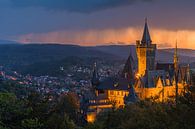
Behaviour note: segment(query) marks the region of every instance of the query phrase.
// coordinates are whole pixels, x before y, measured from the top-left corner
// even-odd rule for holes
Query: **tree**
[[[148,101],[141,101],[137,103],[128,105],[123,109],[115,110],[110,111],[102,113],[99,114],[96,121],[92,125],[90,124],[86,126],[86,129],[139,129],[194,129],[195,127],[195,121],[194,117],[195,113],[195,105],[191,105],[184,103],[179,98],[179,103],[176,107],[176,105],[172,103],[160,103]]]
[[[2,128],[17,129],[73,129],[76,127],[75,122],[79,122],[79,115],[78,113],[79,109],[79,105],[77,99],[77,98],[74,94],[70,93],[59,97],[51,94],[40,94],[36,92],[31,92],[27,98],[17,98],[15,94],[4,91],[5,93],[0,92],[0,129]]]
[[[42,124],[41,124],[37,118],[33,119],[28,119],[22,120],[22,127],[25,129],[42,129],[40,128],[44,125]]]
[[[69,118],[67,114],[65,114],[61,116],[59,114],[55,113],[53,113],[48,119],[47,123],[46,125],[47,129],[75,129],[76,126],[72,120],[70,119]]]
[[[28,114],[28,110],[25,107],[23,101],[18,100],[14,94],[10,93],[0,93],[0,120],[2,124],[6,127],[13,129],[21,127],[21,120],[25,118]]]
[[[78,119],[79,103],[76,95],[72,93],[67,93],[69,94],[63,95],[61,96],[58,101],[55,108],[54,107],[55,112],[56,112],[62,115],[65,113],[71,118],[69,119],[75,120],[73,121],[77,121]]]

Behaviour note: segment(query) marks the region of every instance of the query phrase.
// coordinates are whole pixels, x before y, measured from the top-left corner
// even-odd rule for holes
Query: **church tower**
[[[156,44],[152,44],[152,40],[151,40],[149,31],[147,23],[147,19],[145,19],[145,23],[143,35],[141,42],[140,40],[136,41],[136,49],[138,61],[138,72],[139,76],[144,76],[147,69],[148,70],[154,70],[155,68],[155,56],[156,48]]]

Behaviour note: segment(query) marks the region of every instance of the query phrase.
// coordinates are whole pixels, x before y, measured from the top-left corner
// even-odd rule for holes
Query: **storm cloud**
[[[11,0],[11,4],[15,7],[41,7],[46,9],[55,10],[63,10],[73,12],[81,12],[88,13],[97,11],[107,9],[116,7],[125,6],[133,4],[137,2],[150,2],[154,0]]]
[[[160,47],[167,47],[172,46],[176,39],[177,39],[179,46],[186,48],[195,48],[194,41],[195,43],[195,23],[194,10],[195,0],[0,0],[0,39],[20,41],[27,43],[37,42],[46,43],[54,42],[57,43],[74,43],[80,45],[94,45],[120,42],[128,43],[132,43],[141,38],[145,17],[148,17],[148,23],[153,41],[159,44]]]

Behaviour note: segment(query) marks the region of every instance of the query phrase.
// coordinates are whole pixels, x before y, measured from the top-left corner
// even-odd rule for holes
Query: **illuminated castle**
[[[86,116],[87,118],[85,119],[89,122],[93,122],[95,120],[96,116],[99,112],[109,110],[113,108],[123,108],[125,105],[125,97],[129,96],[130,90],[132,86],[130,83],[132,80],[134,76],[131,65],[132,58],[131,55],[130,55],[125,65],[123,72],[121,76],[113,77],[109,77],[105,79],[102,81],[99,80],[99,77],[96,64],[95,62],[94,67],[92,81],[92,86],[91,93],[94,93],[94,96],[90,96],[89,102],[88,104],[88,108]]]
[[[146,19],[144,29],[142,40],[136,42],[136,49],[138,64],[137,72],[133,69],[134,61],[130,53],[127,60],[122,73],[116,77],[109,77],[102,81],[99,80],[99,76],[96,64],[94,66],[92,81],[93,88],[91,89],[91,93],[93,93],[89,100],[88,105],[86,116],[86,120],[89,122],[93,122],[95,119],[97,114],[102,111],[108,110],[114,108],[123,108],[126,104],[133,103],[140,100],[151,99],[162,102],[162,101],[175,100],[175,95],[180,95],[185,92],[186,88],[190,82],[190,70],[189,66],[179,66],[178,62],[177,47],[177,43],[175,50],[173,63],[156,63],[155,60],[156,48],[156,44],[153,44],[150,35],[147,23]]]
[[[136,76],[136,82],[134,86],[136,94],[137,95],[139,99],[148,99],[152,98],[157,100],[158,101],[165,101],[169,100],[174,99],[176,94],[181,95],[184,91],[185,93],[185,88],[188,84],[190,81],[190,70],[189,65],[187,66],[179,66],[178,62],[177,47],[177,42],[176,44],[173,63],[159,63],[155,64],[155,58],[156,44],[152,44],[152,40],[151,40],[147,23],[146,19],[145,24],[144,31],[142,40],[136,42],[136,49],[138,61],[138,70]]]

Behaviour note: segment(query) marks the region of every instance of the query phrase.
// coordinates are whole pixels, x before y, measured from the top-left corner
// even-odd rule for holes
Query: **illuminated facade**
[[[88,104],[88,108],[86,116],[86,120],[89,122],[93,122],[95,120],[96,116],[99,112],[117,108],[123,108],[125,105],[125,98],[129,95],[132,84],[131,84],[133,76],[134,76],[132,68],[132,63],[133,59],[130,55],[126,63],[122,73],[120,76],[114,77],[109,77],[101,81],[100,82],[98,72],[97,67],[95,62],[93,73],[92,82],[93,89],[92,87],[91,92],[94,93],[94,96],[90,98]]]
[[[124,101],[124,97],[128,95],[130,93],[126,90],[103,90],[105,91],[101,90],[96,90],[96,92],[100,92],[101,93],[97,93],[96,98],[89,101],[90,106],[88,108],[87,117],[87,121],[90,122],[94,122],[95,119],[97,114],[102,111],[111,110],[109,109],[116,108],[123,108],[125,105]]]
[[[126,104],[133,103],[139,100],[152,99],[156,101],[162,102],[167,101],[171,101],[175,100],[175,96],[184,93],[190,81],[190,70],[189,66],[179,66],[178,61],[179,63],[177,52],[177,43],[175,50],[173,63],[155,63],[156,44],[152,44],[152,42],[149,31],[146,19],[142,40],[136,42],[136,50],[138,62],[137,73],[133,68],[135,65],[131,53],[128,58],[121,75],[119,75],[116,77],[111,77],[107,78],[100,82],[96,64],[95,63],[94,68],[92,82],[93,87],[91,92],[95,95],[89,99],[88,105],[88,109],[86,115],[86,120],[89,122],[94,122],[96,116],[99,112],[109,110],[113,108],[123,108]]]
[[[148,26],[146,20],[144,30],[143,37],[141,41],[137,41],[136,45],[136,49],[138,61],[138,69],[136,81],[135,86],[134,84],[135,91],[139,99],[150,99],[152,98],[158,101],[163,101],[174,100],[177,92],[178,95],[181,95],[184,91],[185,93],[185,87],[187,87],[190,79],[190,75],[189,73],[190,69],[189,66],[179,66],[178,62],[177,47],[177,43],[175,50],[173,63],[159,63],[155,64],[155,58],[156,44],[152,44],[152,41],[150,37]]]
[[[148,27],[147,23],[147,19],[146,18],[145,24],[142,40],[140,41],[136,41],[136,49],[138,61],[138,73],[141,77],[142,76],[145,74],[146,70],[154,70],[155,68],[155,56],[156,48],[156,44],[152,44],[152,40],[151,40]]]

